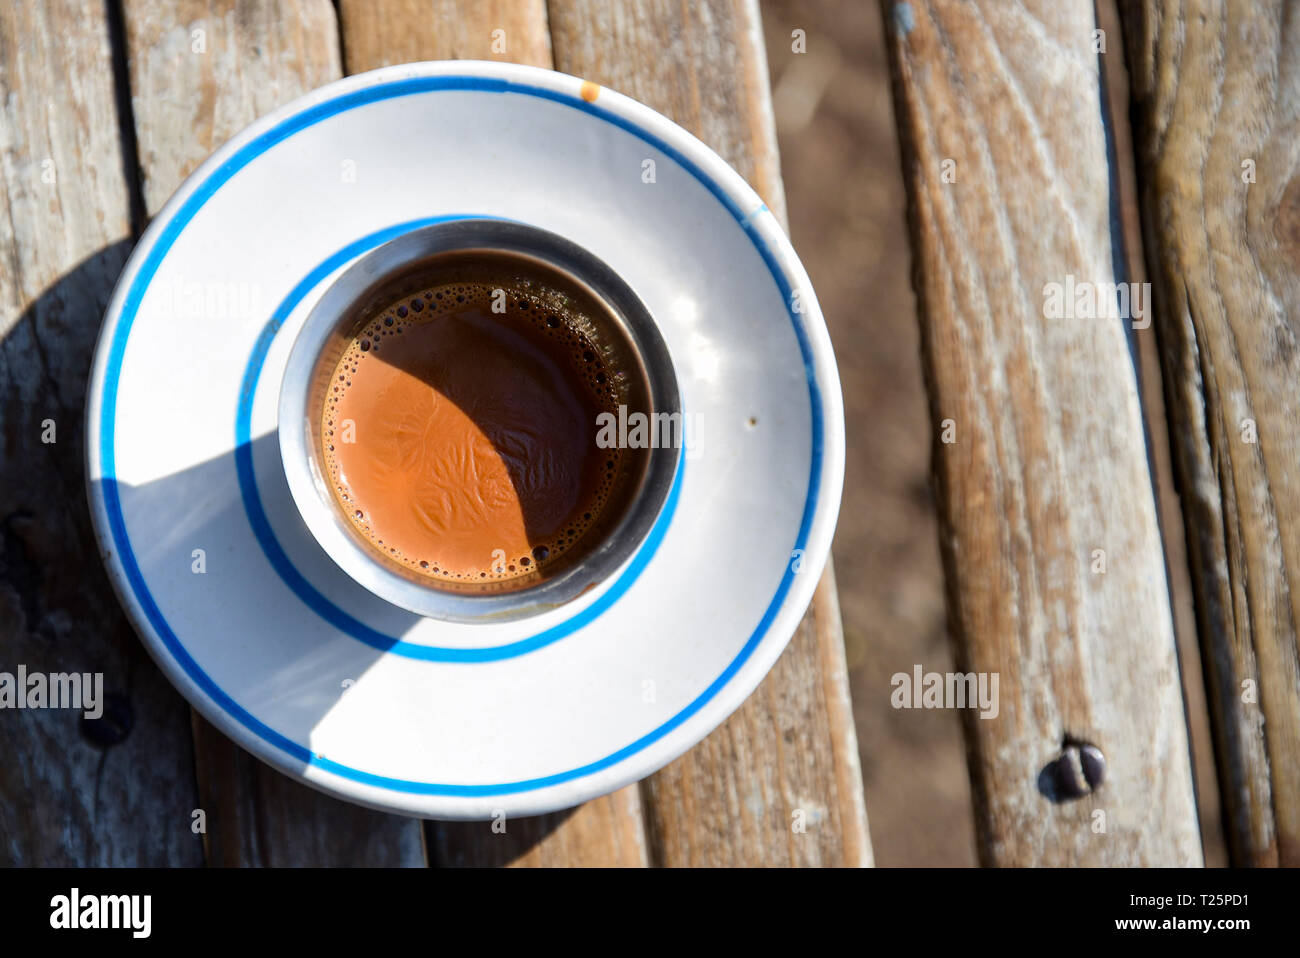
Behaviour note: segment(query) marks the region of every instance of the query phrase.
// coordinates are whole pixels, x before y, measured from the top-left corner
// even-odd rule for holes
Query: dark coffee
[[[478,251],[448,255],[390,283],[360,306],[349,336],[338,347],[321,412],[321,462],[338,504],[355,533],[387,561],[451,589],[518,588],[537,582],[578,561],[610,532],[636,492],[638,450],[602,447],[598,440],[600,414],[647,406],[645,377],[617,320],[581,283],[522,256]]]

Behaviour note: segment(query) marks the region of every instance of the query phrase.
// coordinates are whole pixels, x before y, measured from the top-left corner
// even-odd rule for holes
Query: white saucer
[[[684,753],[740,705],[777,659],[808,605],[829,549],[843,482],[843,411],[831,344],[807,277],[777,221],[738,174],[690,134],[633,100],[562,74],[495,62],[445,61],[398,66],[353,76],[313,92],[254,124],[219,150],[186,181],[145,233],[117,285],[100,338],[89,391],[87,445],[90,505],[107,568],[129,616],[166,675],[206,717],[246,749],[292,776],[348,800],[401,813],[444,819],[534,814],[573,805],[637,780]],[[600,257],[625,279],[659,323],[676,367],[684,408],[696,429],[668,502],[645,545],[607,585],[541,618],[491,625],[435,623],[389,605],[350,580],[317,546],[292,504],[278,455],[277,395],[287,350],[307,312],[342,267],[380,242],[440,217],[503,216],[561,234]]]

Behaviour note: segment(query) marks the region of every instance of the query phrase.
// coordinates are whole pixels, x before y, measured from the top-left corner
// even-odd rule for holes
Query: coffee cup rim
[[[283,470],[297,511],[318,545],[341,570],[367,590],[394,605],[427,618],[460,623],[499,623],[542,615],[566,605],[612,581],[644,544],[669,498],[682,454],[680,444],[650,448],[644,478],[626,513],[602,541],[584,554],[582,561],[537,584],[511,591],[482,594],[459,594],[398,572],[382,562],[348,529],[312,449],[312,418],[318,414],[308,399],[312,378],[323,349],[357,302],[388,279],[424,259],[452,252],[503,252],[534,259],[582,285],[621,322],[644,367],[652,411],[682,415],[682,402],[670,353],[654,318],[629,285],[593,253],[555,233],[512,220],[484,216],[453,219],[416,228],[392,239],[359,257],[339,274],[312,307],[290,348],[278,397],[278,438]]]

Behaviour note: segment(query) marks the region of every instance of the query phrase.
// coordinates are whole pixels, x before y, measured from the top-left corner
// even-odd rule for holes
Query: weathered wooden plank
[[[1198,864],[1202,863],[1169,603],[1127,321],[1083,309],[1053,310],[1051,284],[1083,284],[1107,306],[1116,302],[1108,181],[1091,0],[1027,0],[1023,3],[883,0],[897,115],[900,125],[927,383],[935,432],[934,458],[949,609],[960,670],[999,676],[998,715],[984,720],[965,710],[981,860],[987,864]],[[1069,742],[1093,743],[1105,755],[1106,776],[1092,793],[1070,801],[1055,760]]]
[[[185,177],[214,150],[249,123],[286,102],[341,75],[336,17],[329,0],[179,0],[124,0],[131,88],[144,200],[150,216],[158,211]]]
[[[832,573],[829,568],[808,616],[768,678],[732,718],[690,753],[642,783],[653,863],[665,865],[790,864],[862,865],[872,861]],[[714,0],[689,6],[666,0],[640,0],[616,5],[584,0],[553,0],[548,7],[556,68],[634,96],[678,122],[714,148],[745,177],[784,223],[784,201],[757,3]]]
[[[112,695],[105,718],[83,730],[81,711],[48,708],[15,712],[11,701],[0,714],[0,861],[9,865],[200,865],[203,849],[190,827],[190,813],[197,804],[183,700],[167,684],[129,629],[100,563],[85,498],[83,413],[87,371],[106,302],[130,247],[129,191],[124,172],[108,23],[102,6],[22,0],[0,6],[0,254],[0,535],[0,671],[101,673],[103,693]]]
[[[183,178],[222,143],[260,115],[341,75],[336,18],[329,0],[286,0],[280,4],[247,0],[125,0],[125,24],[134,118],[145,204],[150,216],[158,211]],[[425,863],[420,822],[378,813],[328,797],[288,778],[249,755],[195,715],[194,736],[200,796],[207,819],[210,864],[404,865]]]
[[[544,0],[505,0],[468,6],[448,0],[387,0],[378,2],[339,1],[346,69],[350,74],[406,61],[455,58],[496,59],[550,68],[552,63]],[[430,822],[427,827],[431,860],[434,865],[563,865],[634,866],[648,863],[638,788],[634,785],[569,812],[509,821],[504,834],[493,831],[490,823]]]
[[[436,866],[459,867],[511,866],[516,867],[647,867],[648,860],[639,790],[633,785],[563,812],[502,822],[430,823],[430,859]]]
[[[1300,22],[1286,2],[1135,2],[1123,2],[1145,230],[1158,292],[1158,323],[1178,486],[1182,499],[1231,854],[1235,863],[1300,865],[1300,661],[1297,633],[1300,604],[1300,402],[1296,318],[1300,311],[1300,162]]]
[[[1183,513],[1175,485],[1156,326],[1134,333],[1139,373],[1139,387],[1149,441],[1150,462],[1162,535],[1191,751],[1196,803],[1206,867],[1225,867],[1228,861],[1215,763],[1215,755],[1183,525]],[[1105,41],[1099,56],[1105,96],[1108,102],[1113,148],[1112,186],[1123,239],[1124,266],[1129,281],[1141,284],[1149,281],[1145,263],[1130,110],[1130,91],[1118,0],[1096,0],[1097,20]]]
[[[450,0],[339,0],[339,12],[347,72],[356,73],[398,63],[440,59],[471,59],[500,60],[550,68],[552,64],[545,0],[484,0],[471,4]]]

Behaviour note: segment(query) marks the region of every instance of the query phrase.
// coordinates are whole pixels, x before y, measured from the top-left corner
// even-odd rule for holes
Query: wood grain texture
[[[496,823],[490,822],[430,822],[430,857],[433,864],[446,867],[512,866],[517,867],[645,867],[649,864],[639,790],[633,785],[563,812]]]
[[[103,692],[115,696],[110,722],[128,733],[119,743],[101,748],[82,735],[82,711],[68,709],[0,710],[0,865],[198,865],[203,851],[189,824],[196,801],[184,702],[167,684],[130,631],[99,561],[85,496],[83,408],[89,365],[104,308],[130,247],[129,197],[120,145],[108,24],[101,6],[22,0],[0,6],[0,336],[0,670],[13,676],[22,665],[31,673],[67,672],[102,673]]]
[[[1174,479],[1168,420],[1166,413],[1157,329],[1154,323],[1149,328],[1134,332],[1141,398],[1149,441],[1150,462],[1162,535],[1192,759],[1192,767],[1205,867],[1225,867],[1228,863],[1215,754],[1184,531],[1183,511]],[[1130,90],[1119,7],[1122,0],[1096,0],[1097,20],[1109,41],[1099,57],[1114,148],[1112,191],[1116,198],[1123,239],[1124,269],[1130,282],[1148,283],[1132,133]]]
[[[145,203],[151,216],[156,213],[188,174],[215,149],[252,121],[301,94],[341,76],[336,17],[329,0],[179,0],[124,0],[132,100]]]
[[[460,58],[497,59],[549,68],[553,65],[544,0],[513,0],[468,6],[445,0],[382,0],[376,3],[339,0],[346,72],[355,73],[405,61]],[[505,834],[492,831],[491,823],[428,822],[427,838],[432,864],[451,866],[515,865],[520,866],[584,865],[618,867],[647,865],[647,853],[638,787],[634,785],[568,812],[507,821]],[[505,31],[505,52],[494,54],[492,32],[498,29]]]
[[[993,719],[964,710],[981,861],[999,865],[1198,865],[1202,862],[1168,596],[1127,323],[1116,318],[1048,318],[1048,283],[1115,283],[1105,133],[1102,126],[1092,0],[1028,0],[1024,3],[883,0],[909,204],[925,369],[935,432],[934,459],[950,619],[959,670],[999,675],[999,712]],[[1050,801],[1044,777],[1068,738],[1090,742],[1103,751],[1109,768],[1098,790],[1074,801]],[[955,182],[944,182],[944,160],[954,160]],[[948,422],[954,442],[941,441]]]
[[[185,176],[230,137],[263,114],[341,75],[337,26],[330,0],[286,0],[280,4],[247,0],[125,0],[125,24],[135,130],[147,213],[154,215]],[[422,828],[418,820],[386,815],[334,799],[292,780],[237,747],[195,715],[194,736],[201,805],[208,819],[208,861],[213,864],[402,865],[424,864]]]
[[[357,73],[392,64],[437,59],[471,59],[498,60],[551,68],[552,62],[545,0],[482,0],[472,3],[444,0],[339,0],[339,13],[348,73]]]
[[[1300,19],[1286,2],[1150,2],[1122,2],[1134,104],[1134,137],[1143,191],[1144,228],[1160,307],[1157,313],[1166,395],[1216,741],[1229,847],[1235,864],[1300,865],[1300,656],[1297,646],[1300,557],[1300,357],[1296,350],[1300,285]]]
[[[813,606],[770,675],[732,718],[688,754],[642,783],[652,862],[659,865],[868,865],[871,855],[832,572],[828,569]],[[757,3],[716,0],[690,5],[660,0],[608,4],[589,0],[552,0],[548,7],[556,69],[626,93],[669,116],[712,147],[745,177],[784,224],[785,210]]]

